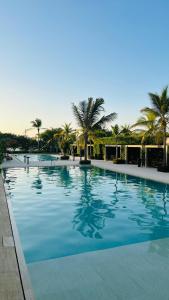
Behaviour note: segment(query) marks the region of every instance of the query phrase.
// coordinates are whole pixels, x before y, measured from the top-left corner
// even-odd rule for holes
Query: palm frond
[[[83,128],[84,126],[84,122],[83,117],[77,106],[73,103],[72,105],[72,109],[77,122],[79,126]]]
[[[103,128],[101,127],[105,125],[105,124],[115,120],[117,118],[117,114],[116,113],[112,113],[106,116],[102,116],[100,120],[93,125],[93,128]]]
[[[31,121],[33,127],[38,128],[40,128],[42,126],[42,122],[41,119],[37,118],[33,121]]]
[[[100,114],[100,113],[104,111],[104,106],[103,108],[104,100],[103,98],[97,98],[94,102],[93,100],[93,105],[91,106],[90,115],[89,113],[89,118],[91,125],[91,126],[97,121]]]

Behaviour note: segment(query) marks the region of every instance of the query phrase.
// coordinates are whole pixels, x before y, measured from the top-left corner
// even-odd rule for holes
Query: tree
[[[32,127],[36,128],[38,133],[37,135],[38,139],[38,150],[40,150],[40,129],[42,125],[42,121],[39,119],[37,118],[33,121],[31,121],[32,125]]]
[[[55,134],[55,138],[58,138],[59,140],[59,145],[62,151],[64,156],[68,154],[69,154],[70,149],[70,145],[73,143],[75,135],[74,137],[74,131],[71,127],[71,123],[65,123],[59,132]]]
[[[100,129],[107,123],[114,120],[117,116],[117,114],[116,113],[112,113],[106,116],[104,114],[101,118],[101,113],[104,112],[104,106],[103,108],[104,103],[104,99],[102,98],[98,98],[94,101],[93,98],[88,98],[88,101],[81,101],[78,106],[73,103],[72,107],[74,116],[75,116],[76,120],[82,131],[84,140],[84,159],[87,160],[87,148],[88,138],[89,132],[91,132],[95,130]]]
[[[130,136],[132,134],[131,127],[130,125],[126,124],[125,124],[121,126],[121,132],[120,133],[124,136]]]
[[[152,143],[152,139],[153,137],[158,144],[159,142],[161,134],[161,133],[159,130],[157,120],[157,115],[155,112],[149,111],[142,111],[142,113],[143,115],[138,119],[136,123],[131,126],[131,128],[135,128],[135,131],[140,133],[142,137],[141,142],[143,144],[148,141],[150,140]]]
[[[164,148],[163,153],[163,164],[166,165],[166,140],[167,130],[167,126],[169,122],[169,102],[168,87],[167,87],[163,89],[160,95],[152,93],[149,93],[149,95],[151,102],[152,106],[151,108],[147,107],[146,106],[143,110],[142,108],[142,112],[148,112],[156,114],[157,118],[157,122],[159,130],[162,131],[163,135],[163,144]]]
[[[120,128],[118,124],[113,125],[115,126],[111,126],[112,130],[113,137],[115,138],[116,143],[117,145],[118,137],[119,136],[121,132]]]
[[[62,130],[61,128],[50,128],[52,129],[48,129],[41,133],[40,136],[42,146],[42,150],[44,150],[48,152],[58,152],[59,150],[59,135]]]

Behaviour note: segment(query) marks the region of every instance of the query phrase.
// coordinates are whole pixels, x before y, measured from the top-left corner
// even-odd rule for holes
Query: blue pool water
[[[53,161],[58,159],[58,156],[53,154],[18,154],[17,157],[19,160],[24,161],[24,155],[28,156],[30,158],[30,162],[41,161]]]
[[[168,185],[164,184],[96,168],[62,167],[52,167],[48,168],[10,169],[6,171],[6,191],[10,201],[11,201],[22,245],[27,263],[41,261],[90,251],[103,249],[167,237],[169,237],[169,202]]]

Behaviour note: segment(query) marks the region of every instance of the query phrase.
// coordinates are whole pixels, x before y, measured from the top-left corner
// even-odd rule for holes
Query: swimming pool
[[[23,162],[24,162],[24,156],[29,157],[30,162],[45,161],[54,161],[60,158],[56,155],[52,154],[33,154],[29,153],[27,154],[17,154],[16,157]]]
[[[82,168],[72,166],[68,167],[32,168],[26,169],[11,169],[7,170],[5,175],[6,179],[5,187],[6,187],[7,196],[11,202],[25,257],[27,264],[31,263],[63,257],[91,251],[104,249],[146,241],[160,238],[169,237],[169,202],[168,185],[122,174],[120,174],[94,167]]]

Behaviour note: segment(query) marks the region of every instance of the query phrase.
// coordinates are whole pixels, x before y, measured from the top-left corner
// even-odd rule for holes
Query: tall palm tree
[[[163,144],[164,148],[163,155],[163,164],[166,165],[166,142],[167,126],[169,122],[169,102],[168,87],[167,87],[163,89],[160,95],[152,93],[149,93],[149,95],[151,102],[152,106],[151,108],[147,107],[146,107],[141,111],[144,112],[151,112],[156,114],[157,116],[157,122],[160,130],[162,130],[163,134]]]
[[[33,121],[31,121],[32,125],[32,127],[36,128],[38,133],[37,135],[38,139],[38,151],[40,148],[40,129],[42,125],[42,123],[41,119],[37,118]]]
[[[115,124],[115,126],[111,126],[112,130],[112,134],[115,139],[116,147],[116,159],[118,159],[118,147],[117,149],[118,142],[118,138],[121,133],[121,130],[118,124]]]
[[[104,114],[101,118],[101,113],[104,112],[104,106],[103,108],[104,103],[104,99],[102,98],[98,98],[95,100],[92,98],[88,98],[88,101],[81,101],[78,106],[73,103],[72,107],[75,118],[82,131],[84,140],[84,159],[87,160],[87,146],[89,133],[98,129],[100,129],[107,123],[114,120],[117,116],[117,114],[116,113],[112,113],[106,116]]]

